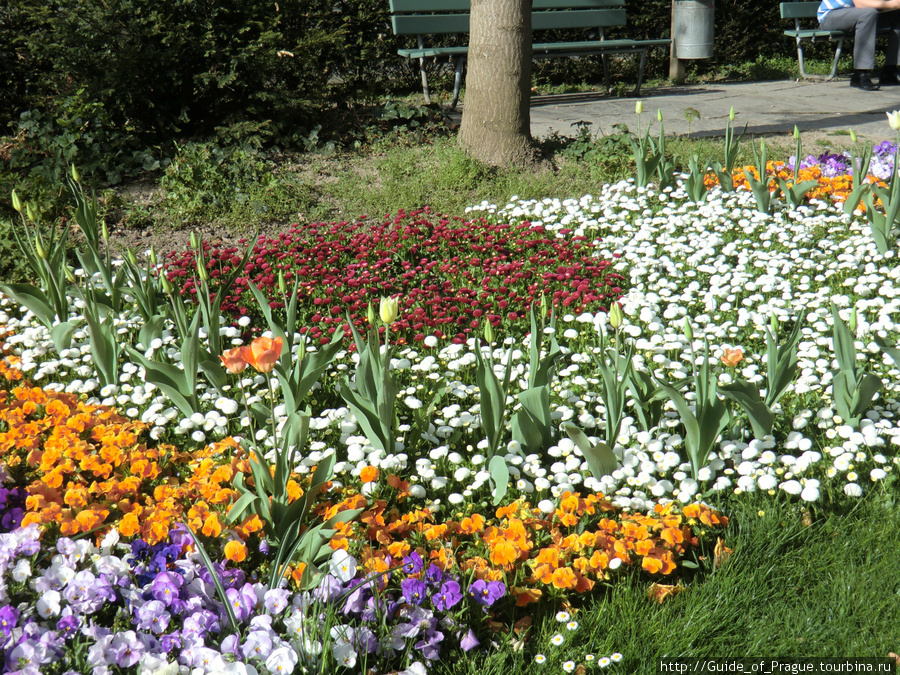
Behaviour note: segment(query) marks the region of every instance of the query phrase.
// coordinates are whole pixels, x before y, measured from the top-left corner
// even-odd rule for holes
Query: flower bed
[[[381,306],[383,330],[355,336],[354,349],[314,343],[341,320],[301,343],[299,330],[268,334],[248,345],[237,327],[222,327],[222,364],[204,362],[199,381],[178,380],[179,367],[205,339],[178,334],[185,325],[163,318],[153,333],[131,309],[105,325],[130,344],[119,350],[115,383],[99,383],[98,321],[86,321],[89,293],[69,306],[70,344],[8,298],[1,301],[6,334],[0,419],[0,457],[6,465],[0,558],[5,604],[1,609],[6,669],[39,672],[176,671],[180,665],[201,672],[424,672],[458,650],[490,649],[506,630],[537,664],[547,657],[529,638],[529,616],[562,610],[566,632],[579,629],[566,607],[627,577],[657,582],[649,594],[660,601],[678,590],[686,570],[727,564],[726,516],[715,508],[752,491],[803,504],[845,504],[869,490],[889,489],[896,481],[900,435],[894,317],[900,306],[894,251],[879,254],[864,221],[823,200],[762,214],[750,192],[713,189],[701,204],[691,203],[681,187],[659,192],[622,181],[579,199],[476,206],[481,237],[509,235],[584,257],[581,270],[595,269],[602,294],[622,292],[613,311],[575,286],[556,298],[557,323],[537,312],[530,332],[516,322],[538,304],[528,282],[518,291],[515,321],[416,344],[397,340],[414,329],[400,299]],[[564,671],[636,661],[624,644],[618,653],[565,660]],[[871,394],[853,402],[838,400],[851,376]],[[452,251],[435,250],[436,270],[453,271]],[[338,308],[362,314],[368,295],[359,295]],[[766,399],[780,372],[790,375],[776,397]],[[275,263],[254,261],[277,284]],[[168,392],[194,386],[177,404]],[[295,538],[300,556],[284,555]],[[299,314],[313,320],[315,304]]]
[[[300,331],[326,343],[337,328],[345,327],[348,314],[357,326],[364,325],[367,306],[382,296],[398,296],[402,299],[399,315],[391,328],[402,342],[422,342],[429,336],[462,342],[486,320],[495,326],[527,318],[529,308],[545,294],[554,305],[576,311],[600,311],[620,294],[621,275],[608,272],[611,261],[596,257],[596,243],[581,236],[548,236],[540,228],[444,217],[425,211],[398,214],[395,219],[372,226],[366,222],[298,225],[276,238],[256,241],[250,258],[221,307],[225,316],[234,319],[249,314],[259,318],[247,285],[259,286],[277,310],[285,307],[277,288],[280,272],[288,286],[298,282],[302,313],[308,319]],[[169,255],[166,273],[186,297],[196,294],[198,285],[193,251]],[[211,279],[210,294],[218,289],[216,282],[242,260],[237,248],[219,249],[205,246],[206,264]]]

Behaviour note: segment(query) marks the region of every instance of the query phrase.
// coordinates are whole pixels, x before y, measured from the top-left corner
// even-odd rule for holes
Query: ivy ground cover
[[[270,326],[291,317],[290,299],[268,314],[242,291],[224,301],[219,372],[193,355],[211,344],[207,331],[185,336],[174,309],[148,322],[131,305],[90,320],[92,296],[74,274],[68,341],[10,298],[4,299],[5,350],[0,450],[5,467],[0,562],[4,585],[0,610],[5,666],[10,672],[440,672],[455,655],[509,650],[533,668],[638,670],[643,664],[640,644],[553,651],[578,639],[578,610],[586,600],[638,576],[655,602],[679,593],[688,577],[729,565],[728,506],[755,492],[797,516],[812,507],[845,508],[867,493],[895,491],[900,431],[893,346],[899,290],[895,253],[878,254],[860,214],[846,215],[828,199],[761,214],[749,192],[713,189],[699,205],[677,188],[658,192],[623,181],[580,199],[481,205],[472,214],[485,237],[537,238],[535,268],[547,263],[537,249],[583,255],[556,279],[516,269],[524,286],[511,298],[493,279],[473,296],[454,286],[450,302],[473,299],[456,334],[428,323],[429,334],[414,325],[417,303],[380,303],[382,333],[343,343],[325,334],[361,320],[389,289],[372,274],[347,301],[330,294],[328,316],[352,316],[309,335],[316,298],[281,335]],[[266,478],[277,481],[265,502],[309,506],[302,532],[322,535],[279,570],[280,525],[253,497]],[[775,366],[792,375],[778,400],[765,403],[773,378],[768,352],[784,346],[797,326],[795,357]],[[278,289],[277,246],[270,242],[253,262]],[[763,410],[725,395],[738,382],[765,405],[771,424],[759,434]],[[872,395],[838,403],[835,392],[846,391],[848,353],[854,376]],[[391,443],[363,413],[366,395],[379,400]],[[95,343],[101,325],[111,327],[115,371]],[[313,363],[314,382],[292,379],[284,364]],[[168,370],[193,359],[199,377],[180,381]],[[545,402],[547,437],[524,434],[526,416],[538,427]],[[192,283],[201,288],[222,267],[204,265]],[[626,391],[622,358],[626,354],[636,373]],[[394,250],[378,260],[407,271]],[[378,374],[379,391],[367,391],[366,372]],[[550,283],[544,301],[553,318],[539,309],[543,281]],[[610,388],[624,391],[618,418]],[[502,399],[491,399],[491,374],[502,389]],[[469,258],[462,255],[446,264],[448,275]],[[284,286],[306,283],[283,270]],[[287,471],[267,472],[288,454]],[[556,629],[536,631],[544,615]],[[490,255],[501,260],[509,238]]]

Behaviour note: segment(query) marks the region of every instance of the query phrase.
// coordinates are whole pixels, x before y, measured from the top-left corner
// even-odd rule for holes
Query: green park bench
[[[805,79],[821,79],[830,80],[834,78],[837,72],[838,62],[842,54],[844,39],[853,39],[854,35],[853,31],[829,30],[824,30],[819,27],[817,12],[820,3],[815,1],[784,2],[780,4],[781,19],[793,19],[795,28],[784,30],[785,35],[795,39],[797,47],[799,70],[801,77]],[[826,76],[810,75],[805,72],[803,42],[836,42],[835,54],[831,72]],[[885,35],[888,30],[882,29],[878,32]]]
[[[670,38],[637,40],[627,39],[605,39],[604,29],[626,25],[625,0],[533,0],[532,13],[532,31],[572,31],[574,41],[532,43],[533,58],[546,58],[597,55],[603,56],[605,86],[610,87],[609,72],[606,56],[612,54],[639,54],[638,76],[635,95],[639,95],[648,48],[670,45]],[[396,35],[417,35],[418,47],[398,50],[400,56],[411,59],[419,59],[423,90],[426,103],[431,103],[424,59],[434,57],[449,57],[455,67],[455,81],[451,110],[457,103],[469,46],[434,46],[426,44],[426,36],[464,34],[469,32],[470,0],[390,0],[393,30]]]

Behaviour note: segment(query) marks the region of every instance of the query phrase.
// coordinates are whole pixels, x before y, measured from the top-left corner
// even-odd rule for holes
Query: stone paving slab
[[[732,105],[736,113],[735,127],[740,132],[747,123],[747,133],[752,135],[791,133],[795,125],[803,132],[817,132],[837,137],[851,128],[860,136],[876,143],[896,136],[887,123],[885,112],[900,109],[900,87],[890,87],[873,93],[851,88],[845,78],[827,82],[818,80],[717,83],[644,89],[640,97],[610,97],[600,93],[583,93],[533,97],[531,103],[531,131],[535,138],[545,137],[554,132],[570,137],[577,134],[576,122],[589,122],[592,133],[615,134],[614,124],[624,123],[633,131],[637,129],[636,101],[644,100],[643,126],[652,121],[654,131],[658,128],[657,109],[662,111],[666,133],[697,137],[722,136]],[[697,109],[701,117],[688,123],[684,115],[687,108]]]

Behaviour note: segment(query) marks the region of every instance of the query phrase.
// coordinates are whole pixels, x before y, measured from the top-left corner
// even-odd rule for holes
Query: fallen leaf
[[[684,587],[680,585],[666,585],[654,583],[649,588],[647,594],[648,599],[657,601],[660,605],[669,597],[677,594],[684,590]]]
[[[734,551],[724,545],[724,541],[720,536],[714,548],[714,566],[718,568],[725,564],[731,556]]]
[[[527,616],[520,619],[514,624],[513,629],[514,633],[523,637],[524,638],[523,634],[527,634],[528,631],[532,625],[533,621],[533,617]]]

